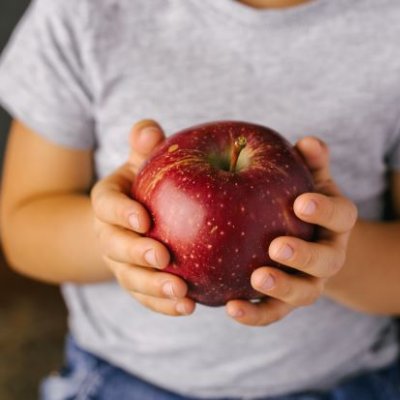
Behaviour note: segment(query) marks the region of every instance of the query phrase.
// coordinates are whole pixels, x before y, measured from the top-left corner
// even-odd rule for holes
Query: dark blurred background
[[[0,0],[0,52],[6,44],[15,25],[30,2],[27,0]],[[0,107],[0,126],[1,136],[0,134],[1,155],[3,155],[6,141],[6,133],[8,129],[9,119],[6,113]]]
[[[66,330],[66,312],[60,293],[59,288],[42,284],[22,277],[10,270],[0,251],[0,400],[33,400],[38,398],[37,390],[40,379],[60,367],[62,360],[62,351],[63,341]],[[4,48],[15,25],[29,4],[29,0],[0,0],[0,52]],[[10,121],[9,117],[5,111],[0,108],[0,158],[2,164]]]

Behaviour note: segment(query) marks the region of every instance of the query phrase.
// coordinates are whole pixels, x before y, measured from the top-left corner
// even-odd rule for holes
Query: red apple
[[[289,235],[311,240],[313,236],[313,226],[298,219],[293,212],[293,200],[302,193],[313,190],[313,181],[310,173],[302,159],[289,142],[276,132],[266,127],[244,122],[221,121],[191,127],[168,138],[152,155],[140,170],[132,190],[133,197],[146,206],[153,220],[153,224],[147,235],[165,244],[171,253],[171,262],[165,271],[178,275],[187,282],[189,289],[188,296],[200,303],[211,306],[223,305],[230,299],[257,299],[263,296],[251,287],[250,276],[255,269],[261,266],[283,267],[268,257],[269,244],[275,238],[282,235]]]

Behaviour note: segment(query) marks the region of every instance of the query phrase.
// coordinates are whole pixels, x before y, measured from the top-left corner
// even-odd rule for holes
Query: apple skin
[[[146,235],[164,243],[171,253],[171,261],[165,271],[181,276],[188,284],[188,296],[199,303],[210,306],[220,306],[233,299],[258,299],[265,296],[251,287],[250,278],[253,271],[260,266],[273,266],[289,270],[268,257],[268,246],[275,237],[286,235],[294,236],[307,240],[313,240],[314,226],[298,219],[293,212],[293,203],[297,195],[314,190],[312,177],[302,158],[288,141],[270,128],[245,122],[229,121],[217,121],[188,128],[170,137],[160,145],[142,167],[132,187],[132,196],[147,208],[154,222]],[[241,152],[234,172],[227,171],[233,142],[241,136],[248,142]]]

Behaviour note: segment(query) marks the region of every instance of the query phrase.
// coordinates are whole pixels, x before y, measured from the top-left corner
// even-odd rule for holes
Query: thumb
[[[330,177],[329,168],[329,154],[327,146],[324,142],[317,138],[312,136],[306,136],[301,139],[297,142],[296,147],[305,161],[308,167],[313,174],[318,174],[318,177],[322,179],[327,179]]]
[[[317,190],[322,193],[331,194],[329,195],[339,194],[339,190],[332,178],[330,170],[330,162],[328,145],[321,140],[315,137],[307,136],[298,141],[295,147],[306,163],[313,177],[314,183]]]
[[[139,166],[142,162],[146,160],[158,144],[165,140],[165,135],[163,130],[159,124],[153,120],[141,120],[135,124],[132,128],[129,139],[131,150],[129,158],[129,163]]]

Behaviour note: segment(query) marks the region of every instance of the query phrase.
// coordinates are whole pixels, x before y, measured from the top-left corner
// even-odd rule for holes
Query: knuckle
[[[332,223],[336,218],[337,211],[335,203],[330,199],[328,199],[327,203],[326,201],[325,213],[325,217],[328,223]]]
[[[315,251],[316,250],[313,250],[311,246],[307,246],[309,247],[304,251],[303,258],[301,265],[302,269],[305,271],[309,271],[316,264],[318,256],[317,255]]]
[[[131,280],[125,268],[117,267],[118,268],[114,268],[114,274],[121,287],[126,290],[132,291],[134,289],[131,284]]]
[[[286,282],[286,283],[282,285],[280,289],[281,295],[281,297],[287,301],[292,301],[292,300],[294,296],[294,291],[293,287],[290,283]]]
[[[113,256],[111,255],[118,253],[118,241],[115,235],[110,234],[110,233],[108,229],[103,229],[101,234],[100,241],[101,246],[103,254],[107,255],[111,257]]]
[[[116,268],[115,264],[116,264],[113,260],[106,255],[102,254],[104,255],[101,255],[102,260],[104,261],[106,265],[114,275],[118,281],[116,273]]]
[[[135,300],[139,302],[143,305],[144,305],[140,297],[140,294],[135,291],[131,290],[132,291],[129,291],[130,296],[134,298]]]
[[[345,263],[346,255],[345,251],[338,251],[333,258],[332,263],[331,261],[330,276],[336,275],[339,271],[340,271],[344,264]]]
[[[92,189],[91,196],[91,201],[94,212],[97,217],[101,219],[102,216],[107,206],[107,197],[104,192],[98,189],[96,191],[96,186]]]
[[[115,217],[115,221],[124,221],[128,219],[128,214],[125,208],[126,207],[118,206],[114,208]]]

